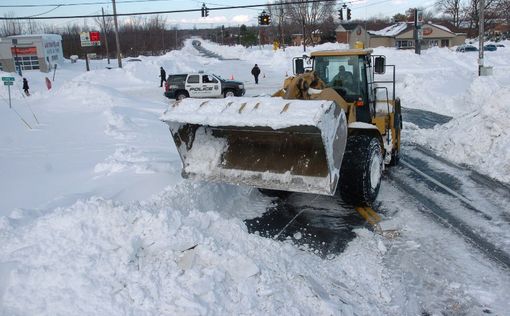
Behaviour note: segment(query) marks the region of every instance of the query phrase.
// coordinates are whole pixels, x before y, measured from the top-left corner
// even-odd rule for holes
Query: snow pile
[[[378,284],[382,282],[381,253],[375,250],[377,242],[372,234],[362,231],[355,247],[346,251],[344,257],[325,261],[310,253],[299,250],[291,243],[282,243],[247,233],[245,225],[238,219],[224,219],[219,213],[196,210],[194,201],[184,202],[193,187],[171,189],[152,201],[126,205],[98,198],[80,201],[67,208],[59,208],[35,221],[26,223],[28,214],[21,211],[0,221],[0,273],[3,281],[0,285],[3,313],[48,315],[63,314],[81,315],[86,314],[193,315],[256,314],[275,315],[294,314],[349,315],[361,312],[365,314],[384,314],[380,307],[389,303],[388,292]],[[365,304],[369,296],[372,304]]]
[[[510,98],[510,88],[499,85],[491,76],[475,79],[469,90],[469,94],[462,99],[467,108],[474,108],[473,111],[455,118],[445,125],[437,126],[432,130],[412,130],[408,132],[407,137],[420,144],[433,148],[435,152],[455,162],[468,165],[504,182],[510,182],[510,133],[508,119],[510,115],[510,108],[508,102]]]

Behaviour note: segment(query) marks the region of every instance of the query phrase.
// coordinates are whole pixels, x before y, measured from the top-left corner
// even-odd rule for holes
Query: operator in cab
[[[332,81],[333,86],[345,86],[352,85],[353,81],[353,76],[351,72],[345,70],[345,66],[341,65],[340,67],[339,65],[339,71],[337,75],[336,74]]]

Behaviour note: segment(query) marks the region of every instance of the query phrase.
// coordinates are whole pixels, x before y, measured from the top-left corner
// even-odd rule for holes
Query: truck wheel
[[[226,90],[224,91],[224,95],[225,99],[227,97],[234,97],[235,95],[234,91],[232,90]]]
[[[345,202],[357,205],[371,205],[376,198],[380,187],[383,161],[381,146],[380,142],[376,137],[367,135],[355,135],[348,138],[345,152],[341,168],[339,187],[341,197]]]
[[[189,97],[187,93],[185,92],[178,92],[176,95],[176,100],[182,100]]]

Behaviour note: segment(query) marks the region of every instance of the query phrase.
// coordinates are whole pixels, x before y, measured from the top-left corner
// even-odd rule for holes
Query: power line
[[[111,1],[107,2],[102,1],[104,2],[90,2],[72,3],[50,4],[27,4],[5,5],[0,5],[0,7],[9,8],[17,8],[38,7],[44,7],[63,6],[61,7],[68,6],[79,6],[96,5],[100,5],[111,4]],[[153,2],[157,2],[168,1],[166,0],[126,0],[122,1],[118,1],[117,3],[134,3]]]
[[[292,4],[307,4],[325,2],[336,2],[336,0],[308,0],[306,1],[293,1],[282,3],[273,3],[252,5],[232,6],[228,6],[212,8],[209,8],[210,11],[216,10],[214,11],[237,9],[245,9],[250,8],[263,7],[282,6]],[[63,16],[41,17],[0,17],[0,20],[24,20],[28,19],[39,20],[64,19],[87,18],[98,18],[103,16],[101,15],[75,15],[73,16]],[[162,11],[141,12],[125,13],[117,13],[117,16],[124,16],[145,15],[164,14],[179,13],[196,12],[201,11],[201,8],[197,9],[170,10]],[[105,17],[113,17],[115,14],[106,14]]]

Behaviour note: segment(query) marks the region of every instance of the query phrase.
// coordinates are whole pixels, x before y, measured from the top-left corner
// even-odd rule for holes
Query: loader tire
[[[353,135],[348,138],[340,174],[340,179],[339,188],[342,199],[346,202],[358,206],[371,205],[376,198],[380,187],[383,161],[381,146],[380,142],[376,137],[368,135]]]

